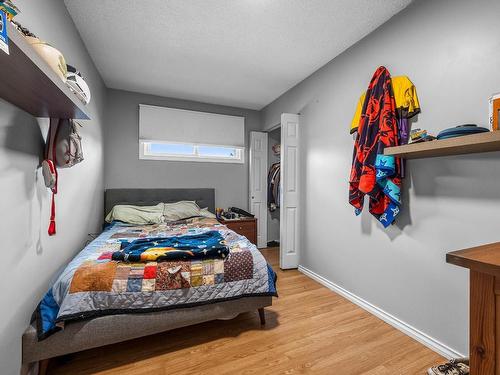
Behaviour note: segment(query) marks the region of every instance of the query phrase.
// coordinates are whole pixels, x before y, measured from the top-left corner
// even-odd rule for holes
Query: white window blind
[[[245,146],[244,117],[217,114],[146,105],[141,104],[139,107],[139,136],[141,143],[146,142],[154,141],[174,143],[207,145],[230,146],[243,148]]]

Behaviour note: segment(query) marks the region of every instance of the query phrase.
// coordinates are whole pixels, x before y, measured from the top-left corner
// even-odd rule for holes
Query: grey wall
[[[254,130],[259,130],[261,126],[259,112],[250,110],[154,96],[117,90],[108,90],[106,118],[105,141],[105,188],[150,188],[154,187],[177,188],[194,188],[207,187],[216,189],[216,206],[221,207],[236,206],[248,210],[248,153],[249,131]],[[231,115],[244,116],[245,120],[247,151],[244,164],[212,163],[147,160],[139,160],[138,123],[138,104],[146,104]]]
[[[275,211],[271,212],[268,210],[268,225],[267,241],[279,241],[280,237],[280,210],[278,207]],[[273,145],[281,143],[281,129],[280,127],[273,130],[268,133],[268,163],[269,167],[273,164],[280,161],[280,157],[276,155],[272,150]]]
[[[37,304],[48,289],[49,283],[60,267],[64,265],[80,250],[89,232],[96,232],[102,222],[103,188],[102,132],[105,91],[104,86],[62,2],[55,0],[36,1],[16,0],[16,5],[23,11],[16,19],[36,34],[56,46],[65,56],[68,62],[79,68],[91,87],[93,99],[88,109],[93,120],[84,122],[82,132],[85,161],[73,168],[59,171],[59,193],[57,197],[57,234],[54,238],[47,235],[50,203],[49,191],[44,186],[39,166],[48,121],[40,121],[40,126],[32,116],[5,102],[0,100],[0,206],[2,213],[0,217],[0,228],[2,267],[0,274],[0,294],[2,298],[0,313],[0,371],[2,375],[19,374],[21,363],[21,335],[29,323],[30,317]]]
[[[416,85],[422,108],[416,126],[435,132],[447,127],[470,122],[487,125],[487,98],[491,93],[500,91],[500,40],[498,36],[499,2],[495,0],[469,1],[465,0],[416,1],[415,3],[262,110],[264,128],[277,123],[282,112],[301,113],[301,132],[303,180],[302,193],[303,215],[301,264],[456,350],[466,354],[468,345],[468,271],[445,263],[445,252],[499,240],[498,221],[500,205],[500,153],[494,153],[409,161],[409,176],[404,182],[404,209],[397,225],[385,230],[366,212],[357,218],[346,200],[353,142],[348,130],[359,95],[367,86],[372,74],[379,65],[385,65],[393,75],[408,75]]]
[[[483,0],[471,2],[464,0],[418,1],[353,47],[279,98],[260,112],[105,89],[64,6],[57,0],[38,2],[16,0],[23,13],[17,19],[63,52],[67,59],[81,70],[91,86],[93,98],[89,108],[92,118],[81,131],[86,159],[81,165],[60,172],[60,192],[57,198],[58,235],[47,237],[50,196],[43,184],[39,167],[47,124],[0,100],[0,160],[2,264],[0,292],[5,302],[0,310],[0,361],[2,374],[18,374],[21,358],[21,336],[32,312],[58,270],[81,249],[87,233],[98,231],[102,219],[103,157],[107,187],[216,187],[218,206],[236,205],[247,209],[248,165],[210,164],[138,160],[138,107],[140,103],[245,116],[247,133],[253,129],[268,128],[277,123],[282,112],[302,112],[303,219],[301,264],[401,319],[458,351],[467,352],[467,271],[445,264],[444,257],[447,251],[499,240],[496,226],[500,204],[500,172],[499,153],[411,161],[408,166],[409,175],[405,183],[405,207],[397,225],[384,231],[367,213],[356,218],[347,202],[347,182],[351,163],[352,143],[348,130],[356,102],[377,66],[383,64],[395,75],[406,74],[416,83],[423,110],[416,125],[435,132],[444,127],[467,122],[487,123],[487,96],[500,90],[500,44],[496,27],[500,13],[500,2]],[[103,155],[102,135],[104,121],[106,147]]]

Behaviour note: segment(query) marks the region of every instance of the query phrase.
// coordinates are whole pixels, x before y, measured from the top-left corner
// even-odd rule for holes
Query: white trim
[[[264,131],[268,133],[278,129],[281,128],[281,123],[282,122],[278,123],[274,125],[273,125]]]
[[[268,161],[268,133],[252,131],[250,133],[249,158],[249,210],[257,219],[257,247],[262,248],[266,247],[268,242],[267,235],[268,227],[267,187]]]
[[[280,157],[281,161],[280,178],[280,260],[279,265],[281,269],[289,269],[298,267],[300,258],[301,230],[300,222],[301,220],[301,165],[300,160],[301,156],[300,145],[300,116],[295,114],[286,113],[282,113],[281,118],[281,150]]]
[[[353,303],[384,321],[400,331],[426,346],[427,347],[448,359],[455,358],[464,357],[463,354],[451,348],[407,323],[399,319],[376,306],[336,284],[310,270],[303,266],[299,265],[298,270],[307,276],[347,299]]]

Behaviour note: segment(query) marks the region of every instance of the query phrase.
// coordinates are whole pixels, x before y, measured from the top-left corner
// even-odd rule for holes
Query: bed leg
[[[265,313],[264,308],[259,308],[258,311],[261,325],[265,325],[266,323],[265,317]]]
[[[45,375],[47,374],[47,370],[50,359],[39,360],[39,366],[38,375]]]

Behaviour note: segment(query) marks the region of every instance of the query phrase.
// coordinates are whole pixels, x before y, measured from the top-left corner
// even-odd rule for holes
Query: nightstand
[[[257,245],[257,218],[243,217],[241,218],[232,220],[220,219],[219,218],[219,222],[235,232],[246,237],[249,241],[256,245]]]

